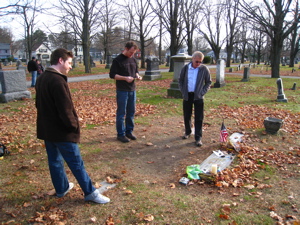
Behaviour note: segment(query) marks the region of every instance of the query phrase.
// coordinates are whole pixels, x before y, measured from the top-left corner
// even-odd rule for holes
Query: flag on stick
[[[224,122],[222,122],[220,133],[220,142],[226,142],[227,141],[228,133],[224,124]]]

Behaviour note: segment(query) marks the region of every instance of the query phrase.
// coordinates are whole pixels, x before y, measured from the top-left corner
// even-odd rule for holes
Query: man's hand
[[[126,82],[130,83],[134,81],[134,78],[130,76],[126,76],[125,79]]]
[[[136,74],[136,79],[138,80],[142,80],[142,77],[138,74]]]

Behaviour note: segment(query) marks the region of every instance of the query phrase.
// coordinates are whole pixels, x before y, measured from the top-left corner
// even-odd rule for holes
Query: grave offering
[[[186,185],[189,184],[187,180],[188,179],[192,180],[195,179],[202,179],[206,181],[207,182],[215,182],[216,177],[218,173],[226,168],[231,164],[234,159],[236,155],[235,152],[230,152],[218,150],[216,150],[199,165],[195,165],[187,166],[186,171],[187,175],[187,179],[185,178],[186,177],[180,178],[179,182]],[[240,151],[240,143],[242,143],[242,138],[244,135],[240,133],[233,133],[229,138],[228,144],[230,144],[237,152]]]
[[[264,125],[267,133],[272,134],[276,134],[282,126],[283,122],[283,120],[275,118],[269,117],[267,117],[264,121]]]

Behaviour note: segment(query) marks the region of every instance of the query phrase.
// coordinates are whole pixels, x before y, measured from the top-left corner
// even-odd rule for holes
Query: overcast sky
[[[11,15],[9,16],[4,16],[0,17],[0,25],[1,27],[5,27],[10,29],[14,37],[14,40],[16,40],[24,38],[24,32],[25,34],[24,25],[24,21],[21,16],[17,15]],[[55,24],[57,24],[57,20],[54,16],[38,13],[36,17],[35,22],[36,22],[35,29],[40,29],[46,33],[48,34],[50,33],[49,29],[57,33],[60,29],[61,28]],[[16,2],[16,0],[0,0],[0,7],[3,7]],[[52,3],[56,1],[57,0],[51,0],[50,4],[50,1],[43,0],[43,7],[48,8],[46,7],[51,7],[51,2]]]

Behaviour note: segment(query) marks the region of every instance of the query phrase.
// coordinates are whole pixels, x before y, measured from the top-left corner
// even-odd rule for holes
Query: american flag
[[[220,142],[226,142],[227,141],[228,133],[224,124],[224,122],[222,122],[220,133]]]

